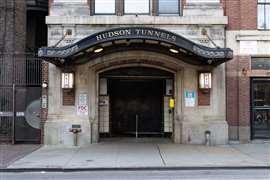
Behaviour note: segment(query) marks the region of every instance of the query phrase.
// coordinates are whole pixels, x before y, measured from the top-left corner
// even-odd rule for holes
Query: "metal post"
[[[135,133],[136,136],[136,140],[138,137],[138,115],[136,113],[136,135]]]
[[[77,146],[78,144],[78,133],[74,133],[74,146]]]
[[[13,84],[13,90],[12,88],[13,96],[13,108],[12,123],[12,144],[15,144],[15,126],[16,112],[16,91],[15,87],[16,89],[14,82]]]
[[[94,122],[90,121],[90,132],[91,130],[90,135],[90,144],[93,144],[93,136],[92,138],[93,134],[93,123]]]

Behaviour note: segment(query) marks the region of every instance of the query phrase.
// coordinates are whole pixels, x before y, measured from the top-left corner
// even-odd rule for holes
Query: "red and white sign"
[[[82,116],[87,116],[88,114],[88,99],[87,101],[88,97],[87,94],[80,94],[78,98],[77,113],[77,115]]]
[[[78,105],[77,108],[77,113],[78,115],[82,115],[87,116],[88,114],[88,106],[86,105]]]

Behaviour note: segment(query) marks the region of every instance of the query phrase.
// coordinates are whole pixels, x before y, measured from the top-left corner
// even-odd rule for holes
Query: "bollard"
[[[206,146],[210,146],[211,144],[211,131],[207,130],[206,132],[205,130],[205,144]]]
[[[135,127],[136,125],[135,129],[136,128],[135,136],[137,140],[138,136],[138,115],[136,113],[136,120],[135,124],[136,122]]]

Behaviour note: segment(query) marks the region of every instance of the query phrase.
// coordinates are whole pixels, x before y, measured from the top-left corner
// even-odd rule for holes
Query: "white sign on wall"
[[[195,107],[196,97],[196,93],[195,91],[191,91],[185,90],[184,94],[185,100],[185,107]]]
[[[81,93],[83,94],[79,94],[77,108],[77,115],[82,116],[88,116],[88,95],[85,93]]]
[[[240,41],[240,54],[242,55],[246,55],[257,54],[258,48],[258,46],[257,41]]]
[[[42,95],[42,101],[41,99],[42,104],[41,107],[43,108],[47,108],[47,95]]]

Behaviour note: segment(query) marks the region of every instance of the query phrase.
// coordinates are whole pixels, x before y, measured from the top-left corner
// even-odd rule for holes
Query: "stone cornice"
[[[209,16],[161,16],[163,17],[157,16],[152,16],[140,15],[136,17],[135,15],[115,16],[106,16],[101,15],[99,16],[47,16],[46,18],[46,22],[48,25],[59,24],[64,24],[97,25],[227,25],[228,23],[228,17],[226,16],[217,17]]]

